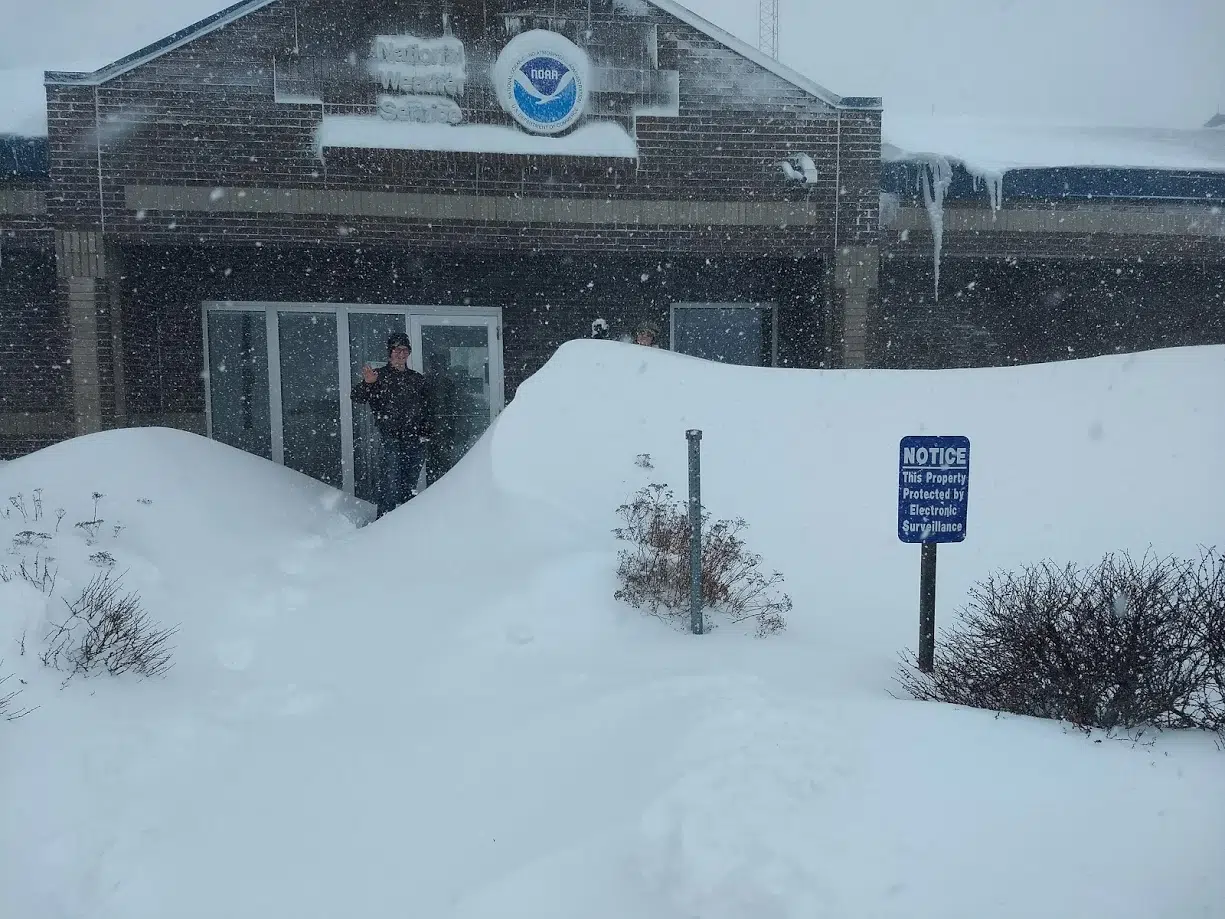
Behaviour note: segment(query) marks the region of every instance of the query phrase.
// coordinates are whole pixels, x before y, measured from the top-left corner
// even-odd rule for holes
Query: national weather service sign
[[[525,129],[535,134],[558,134],[572,127],[585,114],[590,78],[590,63],[585,51],[563,36],[543,30],[531,30],[512,39],[501,52],[494,70],[494,77],[499,99],[504,109]]]

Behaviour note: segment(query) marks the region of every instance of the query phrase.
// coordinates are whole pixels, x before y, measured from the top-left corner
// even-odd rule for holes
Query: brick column
[[[836,254],[834,275],[835,305],[840,304],[840,325],[843,366],[847,368],[863,368],[868,366],[868,345],[870,312],[873,300],[873,292],[878,288],[879,262],[879,250],[876,245],[843,246]]]
[[[108,293],[102,233],[88,230],[62,230],[56,232],[56,253],[60,303],[66,317],[70,341],[71,374],[75,433],[80,436],[103,429],[104,407],[103,372],[111,351],[109,321],[107,310]]]

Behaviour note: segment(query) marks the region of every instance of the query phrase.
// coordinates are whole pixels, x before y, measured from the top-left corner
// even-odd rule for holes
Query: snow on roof
[[[1047,125],[997,119],[908,116],[884,113],[883,157],[887,160],[941,156],[962,162],[973,175],[996,176],[1016,168],[1107,167],[1180,171],[1225,172],[1225,132],[1205,128],[1185,129],[1089,127]]]
[[[543,155],[568,155],[636,159],[639,153],[634,138],[619,124],[610,121],[590,122],[562,137],[537,136],[505,126],[482,124],[451,125],[390,122],[378,116],[343,116],[324,116],[316,133],[316,145],[320,150],[330,147],[346,147]]]
[[[0,59],[8,67],[27,69],[92,72],[193,25],[236,4],[234,0],[125,0],[117,4],[99,3],[95,0],[41,0],[22,9],[18,27],[0,32]]]
[[[93,72],[234,5],[223,0],[126,0],[121,4],[101,4],[93,0],[43,0],[23,7],[17,28],[0,29],[0,61],[5,62],[0,74],[0,135],[43,136],[47,132],[43,71]]]

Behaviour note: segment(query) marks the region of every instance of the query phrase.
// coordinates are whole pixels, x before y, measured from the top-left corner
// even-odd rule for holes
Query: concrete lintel
[[[47,210],[46,201],[46,193],[40,189],[0,189],[0,214],[32,216],[45,214]]]
[[[691,201],[579,198],[537,198],[408,192],[367,192],[348,190],[293,188],[227,188],[125,185],[125,207],[132,211],[202,212],[212,214],[302,214],[431,219],[494,219],[514,223],[630,224],[648,226],[818,226],[828,221],[829,215],[810,203],[785,201]]]
[[[943,216],[945,233],[1012,233],[1094,235],[1225,237],[1225,211],[1208,205],[1160,206],[1144,208],[1104,205],[1086,205],[1075,207],[1047,208],[1004,208],[993,213],[990,209],[946,207]],[[925,209],[917,207],[902,207],[889,220],[887,228],[896,231],[931,231],[930,221]]]

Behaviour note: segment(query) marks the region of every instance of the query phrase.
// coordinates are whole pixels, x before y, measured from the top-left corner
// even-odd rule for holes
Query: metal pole
[[[689,450],[689,520],[690,524],[691,626],[694,635],[703,635],[704,627],[702,603],[702,550],[701,537],[702,517],[700,487],[701,480],[700,469],[700,446],[702,435],[701,430],[689,430],[686,434]]]
[[[922,545],[921,556],[920,625],[918,664],[921,672],[930,674],[934,671],[936,592],[937,544],[925,541]]]

